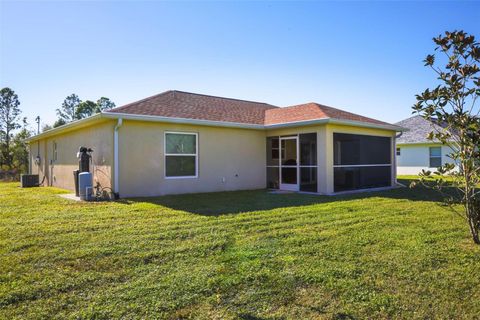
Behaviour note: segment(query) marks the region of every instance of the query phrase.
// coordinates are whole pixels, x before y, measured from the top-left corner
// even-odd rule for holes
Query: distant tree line
[[[11,88],[5,87],[0,90],[0,180],[7,178],[11,178],[18,179],[20,173],[28,173],[29,157],[28,146],[25,140],[37,133],[30,128],[26,117],[21,118],[20,102],[18,96]],[[115,107],[115,103],[108,98],[104,97],[99,98],[96,102],[90,100],[82,101],[75,93],[67,96],[60,107],[56,111],[58,118],[53,125],[45,124],[41,130],[44,131],[78,120],[91,116],[97,113],[111,109]]]

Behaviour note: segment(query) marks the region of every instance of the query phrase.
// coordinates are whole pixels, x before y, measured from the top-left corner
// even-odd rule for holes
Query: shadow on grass
[[[240,314],[239,317],[239,319],[244,320],[266,320],[271,318],[265,318],[256,316],[249,314]]]
[[[340,320],[352,320],[356,319],[355,317],[349,314],[343,313],[339,313],[334,315],[333,319]]]
[[[412,201],[428,201],[441,202],[442,198],[436,191],[427,189],[423,187],[416,187],[414,190],[407,187],[384,191],[363,192],[345,195],[327,196],[310,194],[292,193],[286,193],[282,194],[269,192],[265,190],[257,190],[225,192],[190,194],[140,198],[131,198],[118,201],[120,203],[126,204],[141,203],[149,203],[158,205],[177,210],[205,216],[216,216],[246,212],[270,210],[280,208],[297,207],[323,203],[342,202],[352,200],[379,197],[397,199],[404,199]],[[411,180],[398,180],[403,184],[408,186]]]

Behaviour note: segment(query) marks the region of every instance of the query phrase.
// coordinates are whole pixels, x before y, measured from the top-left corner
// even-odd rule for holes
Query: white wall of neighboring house
[[[400,155],[397,155],[397,175],[418,175],[422,170],[422,169],[426,170],[435,171],[435,168],[429,167],[430,159],[430,147],[437,147],[441,146],[442,164],[449,163],[454,163],[454,161],[446,155],[451,154],[452,150],[449,146],[443,146],[439,144],[398,144],[396,148],[400,148]]]

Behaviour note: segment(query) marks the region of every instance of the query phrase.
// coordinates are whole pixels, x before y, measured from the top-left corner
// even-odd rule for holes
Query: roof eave
[[[446,144],[443,143],[439,141],[430,141],[412,142],[399,142],[398,139],[396,144],[399,146],[418,145],[446,145]],[[456,142],[452,140],[453,141],[448,141],[447,144],[456,144]]]
[[[265,125],[265,129],[269,130],[270,129],[285,128],[302,126],[306,126],[320,124],[324,124],[328,123],[330,119],[328,118],[320,118],[322,119],[318,119],[299,121],[286,122],[282,123]]]
[[[85,125],[96,120],[103,118],[102,112],[89,117],[71,122],[61,126],[46,131],[31,137],[27,139],[25,139],[26,142],[30,142],[38,140],[52,136],[68,130],[73,129],[80,126]]]
[[[380,129],[392,131],[401,132],[408,131],[408,129],[399,126],[387,124],[378,124],[358,121],[350,120],[345,120],[330,118],[322,118],[318,119],[309,120],[301,121],[296,121],[284,123],[274,124],[264,126],[266,129],[289,128],[287,127],[305,126],[323,124],[334,124],[351,126],[368,128],[375,129]]]
[[[241,123],[233,122],[220,121],[206,120],[197,119],[181,118],[168,117],[149,115],[140,115],[123,113],[111,112],[105,112],[101,114],[106,118],[110,118],[114,119],[121,118],[125,120],[144,121],[152,122],[175,123],[183,124],[200,125],[206,126],[227,127],[237,128],[252,129],[260,130],[264,129],[264,125],[258,124]]]
[[[330,123],[335,124],[346,125],[362,127],[369,128],[377,129],[381,129],[399,132],[404,132],[409,130],[409,129],[394,125],[385,123],[386,124],[381,124],[365,122],[350,120],[330,119]]]

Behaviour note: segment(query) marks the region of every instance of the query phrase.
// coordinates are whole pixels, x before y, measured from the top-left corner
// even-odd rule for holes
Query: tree
[[[59,117],[52,127],[56,128],[69,122],[82,119],[93,115],[97,113],[111,109],[115,107],[115,103],[108,98],[102,97],[98,99],[96,103],[90,100],[82,101],[79,98],[76,94],[72,94],[66,98],[62,104],[61,108],[56,110]]]
[[[108,98],[104,97],[102,97],[98,100],[97,101],[97,113],[100,112],[109,110],[115,108],[115,103]]]
[[[76,120],[85,118],[97,113],[97,105],[95,102],[88,100],[81,102],[76,109],[75,114],[75,118],[78,119]]]
[[[17,134],[13,137],[12,142],[11,152],[12,156],[12,164],[13,168],[17,169],[21,173],[28,173],[29,165],[29,158],[28,145],[25,140],[30,137],[31,137],[31,133],[25,125]]]
[[[20,127],[19,118],[21,112],[19,108],[20,103],[18,99],[18,95],[12,90],[9,88],[4,88],[0,90],[0,167],[2,164],[10,168],[12,167],[12,156],[10,148],[10,144],[12,137],[12,132]]]
[[[42,127],[41,131],[44,132],[52,129],[53,128],[52,126],[48,124],[44,124]]]
[[[57,115],[59,116],[59,120],[63,120],[64,124],[75,120],[78,120],[76,111],[81,101],[77,95],[75,94],[70,94],[72,95],[66,97],[60,109],[56,109]]]
[[[54,122],[53,127],[54,128],[61,126],[67,123],[64,119],[60,118],[61,119],[58,119]]]
[[[433,39],[436,45],[435,49],[439,54],[429,54],[424,61],[425,65],[429,67],[436,73],[439,84],[433,89],[427,89],[422,93],[416,96],[417,102],[413,107],[414,112],[418,113],[427,120],[433,120],[443,124],[446,130],[431,132],[429,136],[431,140],[436,139],[452,148],[452,152],[448,156],[454,160],[459,166],[460,171],[454,171],[454,164],[446,164],[436,170],[433,174],[429,171],[422,171],[420,183],[433,187],[444,195],[447,204],[467,221],[473,241],[480,245],[480,191],[478,187],[480,183],[480,154],[479,150],[480,140],[480,108],[476,102],[480,94],[480,44],[476,41],[474,36],[461,31],[448,32]],[[434,177],[433,185],[428,183],[428,178]],[[457,204],[463,207],[459,212]],[[444,175],[449,175],[450,179],[445,179]],[[445,64],[439,68],[438,64]]]

